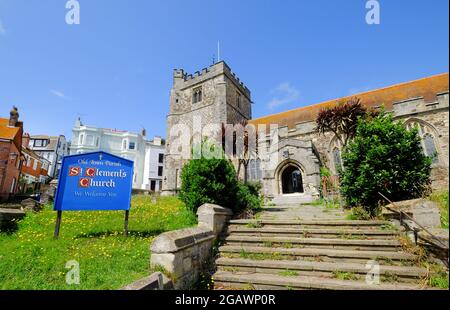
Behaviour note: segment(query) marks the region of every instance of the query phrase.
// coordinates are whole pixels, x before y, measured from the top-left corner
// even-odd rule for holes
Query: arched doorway
[[[290,165],[283,171],[281,177],[282,189],[282,193],[284,194],[299,193],[304,193],[302,177],[300,169],[296,166]]]

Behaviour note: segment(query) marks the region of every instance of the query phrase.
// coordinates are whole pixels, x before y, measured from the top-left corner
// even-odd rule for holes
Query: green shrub
[[[371,218],[371,214],[364,208],[359,206],[357,207],[353,207],[350,214],[347,217],[348,220],[370,220]]]
[[[260,183],[248,182],[250,183],[239,183],[238,187],[239,187],[237,198],[238,198],[237,202],[238,202],[239,209],[243,209],[248,208],[256,211],[260,209],[263,203],[263,197],[260,195],[261,185]]]
[[[430,180],[431,159],[424,155],[416,128],[409,132],[401,122],[395,122],[390,114],[381,113],[369,121],[359,121],[355,138],[344,148],[343,155],[344,168],[342,172],[341,191],[350,207],[362,205],[373,211],[379,204],[381,200],[379,192],[385,195],[393,201],[396,201],[421,197],[428,188]]]
[[[233,165],[227,159],[208,159],[202,158],[189,161],[182,169],[181,178],[182,182],[180,194],[180,199],[185,203],[187,207],[195,212],[203,203],[211,203],[235,210],[236,208],[237,194],[240,188],[238,183]]]

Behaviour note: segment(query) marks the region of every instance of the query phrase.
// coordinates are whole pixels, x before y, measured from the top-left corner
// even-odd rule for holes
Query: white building
[[[63,157],[69,154],[69,145],[64,135],[56,136],[40,135],[30,136],[28,147],[41,157],[49,161],[48,177],[55,179],[59,178],[59,173],[61,166]]]
[[[73,134],[70,147],[70,154],[78,154],[99,151],[103,151],[134,161],[133,189],[145,189],[159,191],[159,185],[162,180],[162,170],[159,172],[159,166],[163,166],[159,162],[161,156],[164,157],[165,150],[163,140],[158,137],[151,141],[147,141],[145,137],[145,130],[138,134],[133,132],[102,128],[85,125],[78,118],[72,130]]]
[[[144,172],[143,184],[142,188],[145,189],[158,192],[162,189],[162,182],[164,161],[165,151],[165,146],[164,141],[160,137],[156,137],[151,141],[146,141],[146,146]]]

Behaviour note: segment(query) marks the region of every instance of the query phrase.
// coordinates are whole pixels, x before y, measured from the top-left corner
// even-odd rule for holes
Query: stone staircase
[[[232,220],[224,236],[224,244],[219,249],[220,254],[216,262],[217,272],[213,275],[216,289],[373,289],[393,290],[398,289],[423,289],[422,280],[427,275],[427,270],[415,266],[416,256],[404,251],[398,238],[400,233],[386,221],[359,221],[319,219],[307,220],[294,220],[280,219],[274,220],[262,219],[258,220]],[[366,265],[374,259],[379,265],[379,283],[374,285],[372,281],[366,281],[366,277],[373,265]]]
[[[277,205],[294,205],[309,203],[313,201],[314,199],[312,195],[301,193],[295,193],[293,194],[287,194],[278,196],[273,198],[272,203],[273,203]]]

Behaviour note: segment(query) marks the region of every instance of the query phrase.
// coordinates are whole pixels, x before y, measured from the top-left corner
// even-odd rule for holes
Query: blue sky
[[[145,126],[149,136],[166,134],[165,120],[167,116],[173,68],[181,68],[193,72],[210,65],[219,39],[221,43],[221,56],[252,91],[254,118],[355,93],[448,71],[449,44],[448,37],[448,0],[379,0],[381,7],[381,25],[369,25],[365,23],[366,0],[162,0],[79,0],[81,7],[81,25],[69,25],[65,24],[66,0],[0,0],[0,116],[7,117],[11,105],[17,105],[26,130],[32,134],[64,134],[71,138],[71,128],[76,118],[80,115],[85,123],[97,126],[137,131]]]

